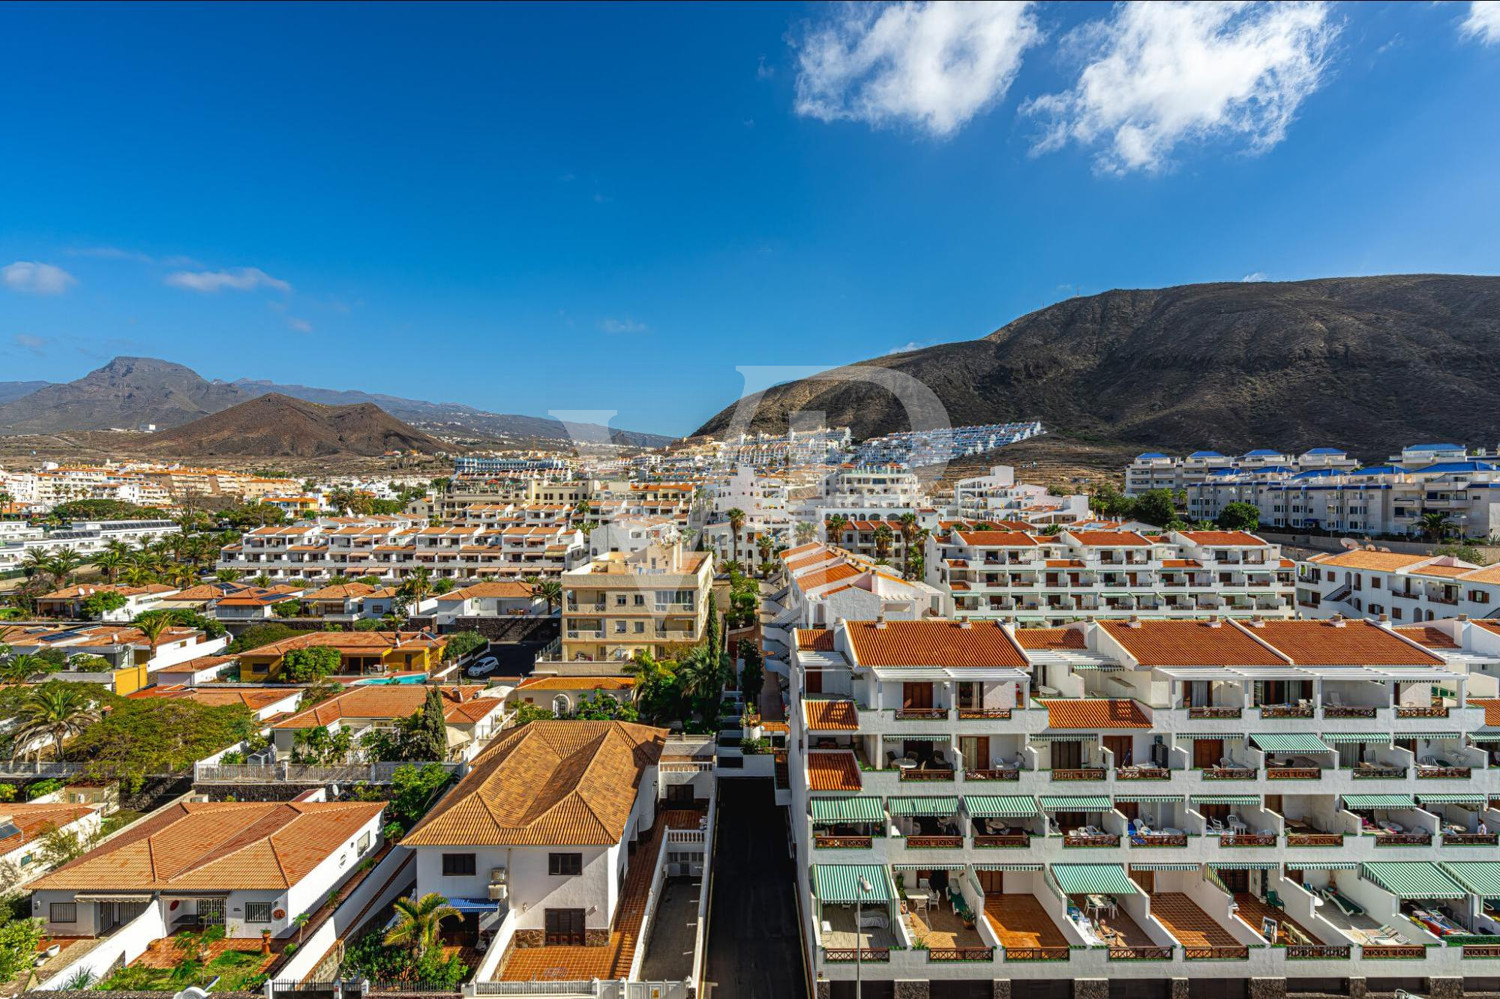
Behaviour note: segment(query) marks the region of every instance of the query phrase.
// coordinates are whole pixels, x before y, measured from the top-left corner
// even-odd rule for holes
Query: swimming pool
[[[427,675],[418,673],[392,677],[379,677],[357,680],[353,685],[380,685],[403,684],[418,684],[427,681]]]

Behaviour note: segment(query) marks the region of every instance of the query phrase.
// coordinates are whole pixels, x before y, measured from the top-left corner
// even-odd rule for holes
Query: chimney
[[[965,619],[959,622],[959,627],[962,629],[972,629],[972,621],[968,619]]]
[[[1468,621],[1470,617],[1466,614],[1459,614],[1456,618],[1460,621]]]
[[[1222,628],[1222,621],[1219,616],[1215,615],[1210,617],[1207,623],[1210,628]]]
[[[1378,614],[1378,622],[1381,624],[1389,624],[1390,620],[1389,616],[1385,613]]]

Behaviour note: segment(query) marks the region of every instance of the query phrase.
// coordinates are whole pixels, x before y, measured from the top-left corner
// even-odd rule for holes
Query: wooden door
[[[583,946],[585,942],[585,909],[553,909],[549,908],[544,911],[544,923],[545,943],[549,946]]]
[[[1154,892],[1154,872],[1146,870],[1132,870],[1129,874],[1130,879],[1134,882],[1147,894]]]
[[[1198,768],[1206,768],[1216,766],[1223,755],[1223,739],[1198,739],[1193,741],[1193,767]]]
[[[1056,741],[1051,743],[1051,761],[1052,769],[1076,769],[1082,766],[1082,743],[1071,741]]]
[[[980,888],[986,894],[1001,894],[1004,890],[1004,872],[996,870],[975,870]]]
[[[903,708],[908,709],[931,709],[933,705],[933,684],[929,682],[905,682],[903,686]]]
[[[960,751],[963,755],[965,766],[971,769],[985,770],[990,768],[990,737],[966,737],[960,737]]]
[[[1114,762],[1117,767],[1127,766],[1134,762],[1133,757],[1133,736],[1104,736],[1102,740],[1104,747],[1113,754]]]
[[[823,678],[821,670],[807,670],[804,674],[804,681],[805,693],[812,694],[821,694],[823,691]]]
[[[979,685],[973,682],[960,682],[958,686],[958,708],[963,709],[975,709],[981,706],[978,689]]]

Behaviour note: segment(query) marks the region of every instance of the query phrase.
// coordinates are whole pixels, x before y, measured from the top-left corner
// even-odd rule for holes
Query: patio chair
[[[887,769],[893,768],[898,755],[893,751],[887,751],[885,755],[886,759]]]
[[[879,929],[883,930],[888,928],[889,922],[886,913],[878,910],[874,910],[861,913],[859,920],[859,930]]]
[[[1209,833],[1221,835],[1226,832],[1226,828],[1223,822],[1217,818],[1207,818],[1207,828]]]

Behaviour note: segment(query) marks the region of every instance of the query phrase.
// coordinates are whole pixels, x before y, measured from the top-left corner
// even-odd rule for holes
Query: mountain
[[[377,456],[393,451],[418,451],[430,454],[452,449],[434,438],[399,421],[370,402],[346,406],[324,406],[278,393],[267,393],[173,429],[150,435],[141,446],[150,452],[173,457],[310,457]]]
[[[42,382],[0,382],[0,435],[42,433],[119,428],[133,429],[146,423],[169,429],[271,392],[325,405],[375,404],[400,420],[418,423],[449,436],[503,436],[566,439],[570,436],[561,422],[546,418],[492,413],[459,404],[429,402],[361,392],[278,384],[267,381],[207,381],[186,366],[151,358],[120,357],[77,380],[62,385]],[[586,425],[579,433],[590,441],[603,440],[607,432],[614,443],[638,446],[657,446],[672,440],[663,436]]]
[[[30,394],[53,383],[42,381],[16,381],[14,382],[0,382],[0,405]]]
[[[931,389],[954,425],[1039,418],[1047,429],[1089,442],[1182,452],[1207,447],[1235,454],[1257,446],[1298,449],[1322,445],[1339,446],[1364,459],[1380,459],[1403,445],[1432,439],[1493,446],[1500,438],[1500,276],[1404,275],[1275,283],[1198,284],[1152,290],[1120,290],[1074,298],[1020,317],[985,338],[881,357],[771,388],[757,398],[750,431],[784,432],[789,415],[800,410],[823,413],[829,426],[847,425],[861,438],[909,428],[906,412],[891,392],[858,377],[911,378]],[[697,434],[722,434],[731,427],[732,405],[704,424]]]

